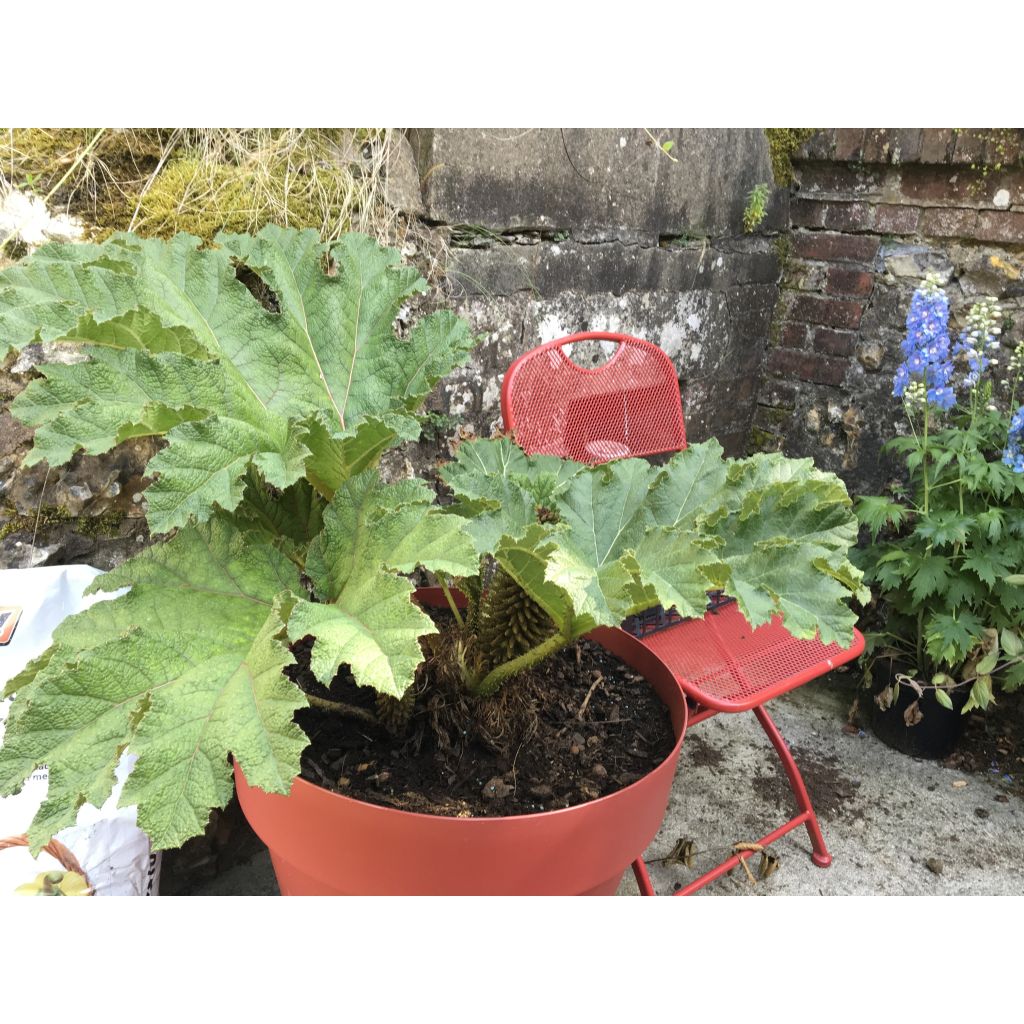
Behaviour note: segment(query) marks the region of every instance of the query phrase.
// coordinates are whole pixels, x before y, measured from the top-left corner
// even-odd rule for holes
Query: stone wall
[[[891,393],[911,293],[928,271],[938,272],[946,284],[957,332],[968,307],[981,296],[996,295],[1005,311],[1004,343],[1011,346],[1021,339],[1024,324],[1024,170],[1020,129],[825,129],[806,143],[794,158],[795,181],[790,206],[791,225],[780,295],[752,436],[753,446],[815,457],[818,465],[842,474],[853,492],[875,491],[898,471],[895,464],[880,456],[880,446],[901,425],[902,411]]]
[[[500,424],[499,396],[503,372],[518,355],[541,342],[591,329],[633,334],[660,344],[675,362],[683,389],[688,431],[695,440],[717,435],[730,453],[741,453],[749,437],[772,313],[778,294],[779,261],[769,233],[785,225],[787,195],[777,189],[758,235],[744,235],[742,220],[746,197],[756,183],[772,181],[767,143],[759,129],[684,130],[650,129],[659,141],[673,141],[668,155],[641,129],[434,129],[411,134],[423,188],[423,217],[450,242],[445,296],[483,339],[469,367],[452,377],[433,405],[463,431],[487,435]]]

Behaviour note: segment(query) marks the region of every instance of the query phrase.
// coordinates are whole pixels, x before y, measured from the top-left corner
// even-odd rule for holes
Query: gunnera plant
[[[225,805],[233,789],[228,754],[240,761],[250,784],[273,793],[288,793],[309,740],[294,716],[310,705],[328,715],[345,706],[294,683],[296,651],[305,644],[310,673],[325,687],[343,670],[379,698],[356,709],[398,732],[431,688],[456,695],[445,713],[500,725],[508,683],[586,633],[657,605],[702,616],[709,587],[726,591],[754,625],[781,614],[795,635],[849,642],[855,619],[845,599],[864,592],[846,555],[858,532],[843,483],[805,461],[770,455],[727,461],[715,441],[693,446],[658,468],[636,458],[590,468],[548,456],[528,457],[509,439],[465,443],[442,473],[454,499],[442,506],[423,480],[382,481],[376,464],[387,447],[420,434],[419,405],[437,381],[468,356],[472,342],[468,326],[446,311],[428,315],[402,339],[392,329],[399,306],[424,283],[395,253],[353,234],[326,248],[313,233],[268,227],[255,236],[224,235],[209,249],[187,235],[165,242],[120,235],[101,245],[49,246],[0,275],[0,335],[16,347],[38,340],[82,346],[87,362],[50,364],[13,404],[14,415],[37,429],[28,461],[65,462],[79,449],[96,454],[134,436],[159,435],[167,444],[149,464],[148,517],[161,541],[95,581],[93,590],[115,595],[64,621],[49,648],[6,687],[14,698],[0,755],[0,793],[14,793],[39,764],[49,764],[49,793],[29,832],[34,849],[73,820],[81,803],[105,801],[123,750],[138,756],[122,795],[158,848],[175,846],[204,829],[211,808]],[[436,621],[414,604],[412,574],[426,570],[449,595],[451,619]]]

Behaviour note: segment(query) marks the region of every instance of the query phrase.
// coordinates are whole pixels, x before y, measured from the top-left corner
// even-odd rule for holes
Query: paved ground
[[[702,891],[707,895],[982,894],[1024,894],[1024,801],[995,776],[963,773],[893,752],[868,733],[850,735],[842,729],[852,697],[852,675],[838,675],[806,686],[771,703],[772,714],[802,768],[835,861],[827,871],[812,865],[806,830],[794,831],[771,847],[780,858],[779,870],[753,887],[740,869]],[[697,861],[693,870],[652,864],[651,873],[658,891],[666,893],[724,858],[724,849],[736,841],[754,841],[791,816],[789,790],[771,748],[752,715],[715,717],[696,726],[684,741],[680,765],[665,823],[648,852],[649,860],[665,856],[681,836],[696,841]],[[195,890],[194,895],[278,894],[268,856],[262,855]],[[624,895],[637,893],[630,871],[619,892]]]

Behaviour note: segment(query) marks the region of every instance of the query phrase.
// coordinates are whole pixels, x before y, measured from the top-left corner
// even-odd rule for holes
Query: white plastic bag
[[[11,893],[67,895],[157,895],[159,878],[160,856],[151,853],[149,840],[136,824],[136,808],[117,808],[118,799],[135,757],[125,754],[117,766],[114,791],[101,808],[85,805],[79,809],[76,825],[62,830],[36,860],[31,857],[22,837],[46,795],[48,779],[45,767],[36,771],[17,795],[0,799],[0,897]],[[100,571],[87,566],[60,566],[0,571],[0,688],[49,645],[52,633],[65,617],[116,594],[83,595],[84,590]],[[0,702],[0,743],[12,699]]]

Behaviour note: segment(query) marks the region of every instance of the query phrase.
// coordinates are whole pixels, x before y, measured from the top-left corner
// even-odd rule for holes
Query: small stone
[[[1009,797],[1005,794],[997,794],[994,798],[995,801],[1004,804],[1009,802]]]
[[[868,342],[858,347],[857,354],[858,360],[867,372],[876,372],[881,368],[885,354],[885,350],[881,344],[877,342]]]
[[[952,788],[957,789],[965,788],[968,785],[967,780],[961,780],[957,780],[952,783]]]
[[[570,746],[570,754],[575,755],[581,754],[582,749],[579,745],[574,744]]]
[[[121,486],[119,482],[115,480],[108,485],[106,489],[106,492],[109,497],[116,497],[120,494]]]
[[[807,428],[810,432],[817,433],[821,425],[819,412],[816,408],[812,408],[806,413],[805,421]]]
[[[81,485],[75,485],[68,488],[68,494],[77,501],[84,503],[91,499],[93,495],[91,489],[85,484]]]
[[[600,791],[591,783],[584,781],[579,783],[577,787],[580,793],[588,800],[594,800],[600,797]]]
[[[944,865],[941,859],[932,857],[926,860],[926,866],[934,875],[941,875],[944,869]]]
[[[571,740],[572,744],[577,746],[582,747],[586,744],[586,738],[581,734],[576,732],[571,735]]]
[[[999,209],[1007,209],[1010,204],[1010,194],[1008,190],[1004,188],[998,190],[993,197],[993,205]]]
[[[512,788],[506,783],[502,777],[498,776],[491,779],[485,784],[482,790],[482,795],[483,799],[488,800],[503,799],[510,795]]]
[[[591,774],[596,777],[602,779],[607,777],[608,773],[606,768],[602,764],[598,763],[591,766]]]
[[[351,781],[348,776],[341,776],[337,779],[337,783],[338,788],[344,788],[349,786]]]
[[[587,740],[587,747],[592,748],[596,747],[600,745],[602,741],[599,736],[591,735]]]
[[[553,788],[547,784],[540,784],[529,787],[529,794],[538,799],[546,799],[553,796]]]

